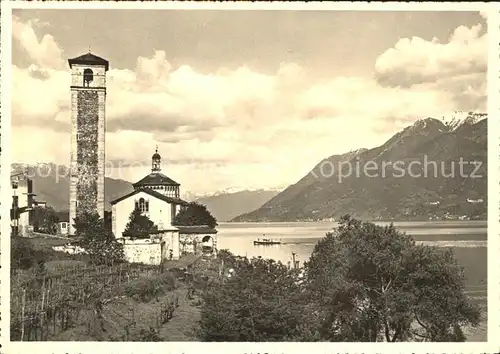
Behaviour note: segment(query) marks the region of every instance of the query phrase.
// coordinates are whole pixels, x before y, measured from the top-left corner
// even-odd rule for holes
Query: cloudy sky
[[[486,80],[487,58],[486,19],[477,12],[385,12],[281,11],[81,10],[15,10],[13,21],[13,161],[25,163],[51,162],[68,165],[70,136],[69,96],[70,76],[67,60],[90,51],[110,61],[108,74],[106,156],[109,165],[121,163],[122,168],[109,169],[109,176],[134,182],[149,172],[150,158],[157,144],[163,159],[163,172],[179,182],[184,190],[201,193],[230,188],[277,188],[294,183],[325,157],[359,148],[370,148],[381,144],[395,133],[419,118],[447,114],[455,110],[486,111]]]

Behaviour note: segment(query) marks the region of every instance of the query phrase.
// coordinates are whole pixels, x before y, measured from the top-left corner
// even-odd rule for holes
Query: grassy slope
[[[93,319],[93,315],[90,311],[83,316],[79,325],[55,336],[52,340],[57,341],[125,341],[127,336],[125,329],[127,325],[131,325],[129,330],[130,336],[134,336],[141,329],[147,329],[149,326],[156,327],[156,315],[161,307],[162,303],[166,303],[170,298],[171,300],[176,292],[179,297],[179,307],[175,309],[172,319],[168,322],[162,325],[159,331],[160,338],[164,341],[197,341],[194,331],[200,316],[200,309],[194,305],[194,300],[189,301],[186,297],[187,289],[186,284],[182,284],[179,288],[160,297],[147,303],[142,303],[126,297],[114,299],[105,305],[103,316],[105,331],[99,331],[99,327],[92,324]],[[131,320],[133,315],[135,319],[135,326]],[[89,330],[89,322],[93,328]]]

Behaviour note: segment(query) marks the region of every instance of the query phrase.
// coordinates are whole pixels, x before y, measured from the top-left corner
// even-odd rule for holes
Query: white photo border
[[[309,352],[326,353],[457,352],[461,353],[498,352],[500,345],[500,159],[500,3],[473,3],[392,2],[380,3],[358,2],[163,2],[146,1],[126,2],[102,1],[63,1],[41,2],[2,1],[1,22],[1,157],[1,243],[1,330],[0,341],[3,351],[10,354],[19,353],[195,353],[205,352],[230,353],[300,353]],[[9,193],[11,157],[11,113],[12,9],[111,9],[153,9],[260,10],[323,10],[327,11],[342,10],[360,10],[383,11],[395,10],[442,11],[484,11],[488,18],[488,163],[489,167],[488,188],[488,268],[487,272],[488,284],[488,342],[444,343],[248,343],[161,342],[155,343],[99,342],[10,342],[10,303],[9,299],[10,287],[10,226],[8,220],[10,213],[11,197]]]

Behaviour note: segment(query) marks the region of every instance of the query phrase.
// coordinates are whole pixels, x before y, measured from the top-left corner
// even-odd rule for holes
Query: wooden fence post
[[[24,337],[24,325],[25,305],[25,301],[26,291],[27,290],[23,289],[22,303],[21,318],[21,337],[20,341],[23,341]]]

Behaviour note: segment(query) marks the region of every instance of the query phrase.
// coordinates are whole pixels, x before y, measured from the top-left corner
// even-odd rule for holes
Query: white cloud
[[[140,161],[143,166],[114,173],[113,177],[131,180],[139,179],[149,168],[149,159],[156,144],[160,145],[160,152],[168,162],[165,166],[166,172],[188,189],[203,192],[231,186],[272,187],[296,182],[318,162],[329,155],[363,147],[372,147],[382,143],[398,130],[421,117],[434,116],[457,109],[484,109],[486,102],[485,68],[486,64],[486,40],[479,25],[471,28],[458,27],[446,44],[415,38],[401,40],[379,57],[376,63],[377,79],[358,77],[338,77],[315,79],[308,74],[308,70],[295,63],[283,63],[274,74],[262,74],[243,66],[235,70],[221,69],[212,73],[201,73],[191,66],[172,67],[164,50],[151,51],[151,57],[138,57],[135,69],[111,69],[108,73],[106,156],[108,160]],[[22,23],[15,19],[14,38],[26,51],[33,64],[27,68],[13,67],[13,155],[15,161],[69,163],[69,69],[63,65],[62,50],[51,35],[45,34],[39,41],[34,22]],[[36,142],[25,147],[25,139]]]
[[[29,21],[26,23],[21,22],[18,17],[13,16],[12,23],[13,36],[20,44],[34,63],[45,68],[61,69],[64,65],[62,58],[63,53],[55,41],[54,37],[48,34],[45,35],[39,40],[34,28],[41,23],[37,20]]]
[[[394,46],[380,55],[375,64],[376,77],[382,85],[409,87],[417,84],[435,82],[440,79],[471,73],[485,73],[487,69],[487,34],[482,32],[482,25],[478,24],[471,27],[460,26],[454,30],[447,43],[440,43],[435,37],[431,42],[418,37],[400,39]]]

